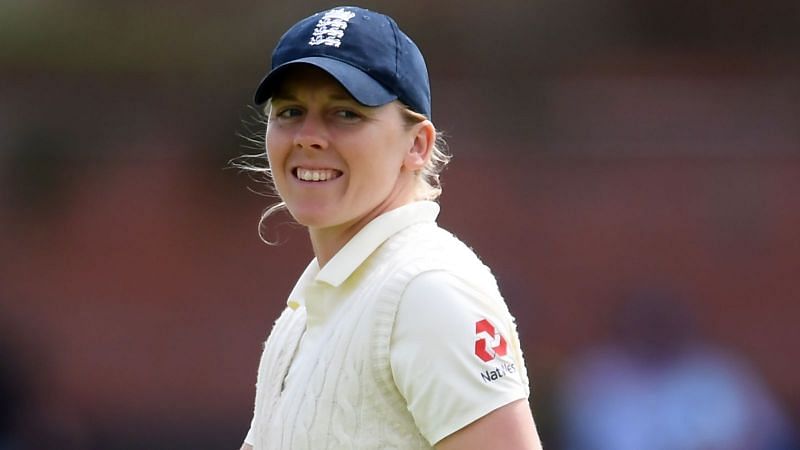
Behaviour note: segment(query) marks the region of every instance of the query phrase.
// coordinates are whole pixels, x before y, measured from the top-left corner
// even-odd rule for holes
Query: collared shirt
[[[434,222],[440,210],[438,203],[427,201],[421,201],[405,205],[385,213],[372,220],[338,251],[321,270],[315,257],[309,264],[288,297],[287,306],[294,309],[305,306],[307,327],[291,367],[284,382],[285,387],[291,383],[293,368],[301,367],[315,357],[315,353],[307,350],[317,347],[322,331],[346,300],[348,290],[339,289],[377,248],[394,234],[411,225],[423,222]],[[349,280],[349,284],[357,284],[359,280]]]
[[[407,406],[423,436],[432,444],[494,410],[515,400],[527,397],[528,389],[519,373],[521,361],[514,361],[509,338],[514,332],[513,321],[500,297],[492,292],[494,287],[473,282],[484,277],[467,280],[443,270],[425,272],[413,279],[403,293],[392,333],[390,359],[396,386],[407,402]],[[434,223],[439,212],[438,203],[421,201],[399,207],[376,218],[364,227],[321,269],[315,259],[308,265],[288,297],[287,306],[293,309],[305,307],[306,313],[306,329],[284,382],[285,388],[291,385],[295,371],[315,362],[327,327],[336,326],[336,316],[346,302],[353,287],[358,285],[361,274],[358,270],[369,256],[393,235],[412,225],[420,223]],[[245,442],[252,443],[252,427]]]

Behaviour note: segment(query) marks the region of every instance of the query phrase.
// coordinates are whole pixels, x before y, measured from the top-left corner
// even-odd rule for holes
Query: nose
[[[296,130],[294,138],[294,145],[299,148],[321,150],[327,148],[327,139],[325,127],[323,121],[311,114],[307,114],[303,119],[301,124]]]

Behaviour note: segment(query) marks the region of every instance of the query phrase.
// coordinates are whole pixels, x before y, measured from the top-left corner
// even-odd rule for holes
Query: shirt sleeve
[[[254,438],[254,420],[251,420],[250,428],[249,428],[245,438],[243,443],[251,446],[254,446],[255,439]]]
[[[393,331],[390,354],[392,370],[396,385],[406,400],[408,408],[422,434],[432,445],[447,436],[500,407],[528,396],[527,378],[519,374],[524,368],[517,337],[509,334],[515,331],[513,321],[501,297],[481,292],[456,276],[445,271],[432,271],[421,274],[411,281],[401,299]]]

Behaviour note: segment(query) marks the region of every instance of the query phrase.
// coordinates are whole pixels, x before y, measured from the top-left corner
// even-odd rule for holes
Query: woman
[[[492,275],[468,247],[436,225],[439,170],[447,162],[431,120],[430,92],[426,65],[417,47],[388,16],[355,7],[339,7],[310,16],[286,31],[273,53],[271,70],[258,87],[254,100],[268,113],[266,144],[270,175],[282,202],[296,221],[307,227],[315,257],[297,282],[266,343],[258,371],[254,416],[242,449],[470,449],[474,448],[537,449],[541,448],[527,401],[528,381],[515,327]]]

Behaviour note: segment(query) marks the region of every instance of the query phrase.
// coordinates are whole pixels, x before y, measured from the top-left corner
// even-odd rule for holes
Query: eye
[[[335,112],[335,116],[346,121],[356,121],[364,117],[356,111],[349,109],[340,109]]]
[[[284,107],[276,110],[275,117],[279,119],[288,119],[300,116],[303,112],[300,108],[292,107]]]

